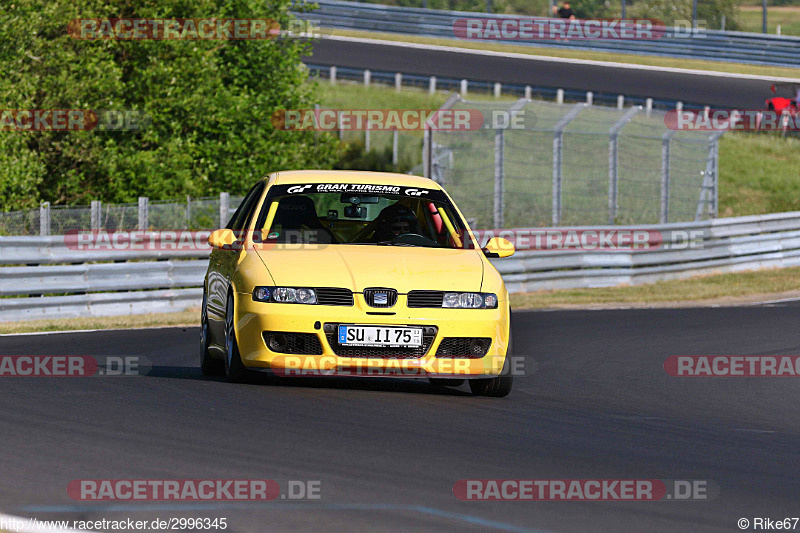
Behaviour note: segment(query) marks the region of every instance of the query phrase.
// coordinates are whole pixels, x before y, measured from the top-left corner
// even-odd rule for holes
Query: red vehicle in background
[[[800,104],[800,84],[786,83],[777,83],[770,86],[771,91],[776,95],[779,91],[784,94],[788,93],[792,95],[791,97],[785,96],[775,96],[767,99],[765,103],[766,109],[780,113],[786,112],[792,115],[797,115]]]

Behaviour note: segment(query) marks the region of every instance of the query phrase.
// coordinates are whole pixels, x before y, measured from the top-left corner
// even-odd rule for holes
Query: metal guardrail
[[[528,292],[553,289],[609,287],[624,284],[634,285],[714,273],[721,273],[764,268],[778,268],[800,266],[800,211],[767,215],[710,220],[701,222],[652,225],[572,228],[576,230],[614,231],[621,232],[637,230],[655,232],[665,236],[664,245],[654,249],[638,251],[626,250],[601,251],[555,250],[520,251],[510,258],[494,262],[503,277],[510,292]],[[674,249],[674,245],[684,240],[691,231],[698,238],[684,249]]]
[[[492,260],[503,276],[511,293],[566,288],[603,287],[625,284],[639,284],[711,273],[800,265],[800,211],[694,222],[653,225],[568,228],[527,228],[492,230],[494,234],[513,238],[541,231],[645,231],[654,238],[648,250],[613,249],[609,250],[520,250],[512,258]],[[0,277],[0,321],[8,321],[85,316],[103,316],[178,311],[199,307],[202,294],[201,288],[209,250],[200,248],[184,251],[81,251],[68,247],[63,237],[0,237],[0,266]],[[154,242],[147,233],[142,239]],[[478,233],[486,239],[488,231]]]
[[[547,47],[651,55],[793,67],[797,66],[797,52],[800,46],[800,38],[755,33],[679,28],[665,28],[664,37],[652,40],[546,40],[533,40],[495,41],[504,43],[525,44]],[[329,28],[365,30],[435,37],[454,38],[453,25],[457,19],[474,17],[504,19],[521,17],[515,16],[391,6],[333,0],[318,0],[319,9],[306,13],[297,14],[298,18]]]

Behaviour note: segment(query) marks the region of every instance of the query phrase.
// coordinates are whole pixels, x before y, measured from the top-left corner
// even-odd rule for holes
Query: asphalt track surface
[[[769,81],[754,79],[724,77],[707,74],[691,74],[572,63],[555,58],[547,60],[502,57],[415,48],[406,48],[389,43],[379,44],[319,39],[313,42],[313,54],[303,60],[310,63],[412,74],[505,83],[526,84],[540,87],[559,88],[662,99],[677,100],[720,108],[763,109],[764,101],[772,95]]]
[[[0,337],[0,355],[133,355],[147,358],[153,365],[146,377],[2,378],[0,400],[0,511],[45,519],[148,519],[178,516],[227,517],[230,531],[418,531],[683,532],[738,531],[736,521],[743,517],[785,518],[800,515],[800,408],[797,378],[679,378],[667,376],[662,366],[668,355],[735,355],[800,354],[796,305],[763,307],[651,310],[516,312],[513,320],[518,351],[525,353],[525,376],[516,378],[515,389],[507,399],[473,398],[465,389],[438,388],[420,380],[338,378],[274,383],[265,379],[239,385],[201,376],[196,363],[199,329],[179,328]],[[719,486],[719,495],[709,501],[605,502],[459,501],[451,490],[458,479],[706,479]],[[321,480],[320,501],[255,503],[79,502],[70,499],[65,488],[73,479],[250,479]]]

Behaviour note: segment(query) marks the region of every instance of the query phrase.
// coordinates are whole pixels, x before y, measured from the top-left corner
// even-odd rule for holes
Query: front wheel
[[[207,296],[204,291],[201,314],[200,367],[203,374],[208,376],[221,374],[222,368],[222,361],[212,359],[209,352],[210,340],[209,328],[207,310]]]
[[[514,352],[513,347],[513,337],[510,336],[506,355],[503,367],[500,375],[492,378],[484,379],[473,379],[469,380],[469,385],[471,392],[475,395],[494,397],[505,397],[510,393],[513,383],[513,377],[511,373],[511,358]]]
[[[229,293],[226,308],[225,333],[225,341],[226,353],[224,361],[226,376],[229,382],[238,383],[245,381],[247,376],[247,370],[242,363],[237,341],[236,340],[234,322],[234,299],[232,294]]]

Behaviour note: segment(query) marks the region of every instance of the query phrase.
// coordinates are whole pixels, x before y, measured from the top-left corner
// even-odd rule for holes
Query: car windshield
[[[377,185],[345,184],[314,184],[290,186],[273,186],[256,223],[256,240],[266,243],[292,243],[397,246],[412,246],[461,249],[474,247],[464,224],[445,194],[439,190]]]

